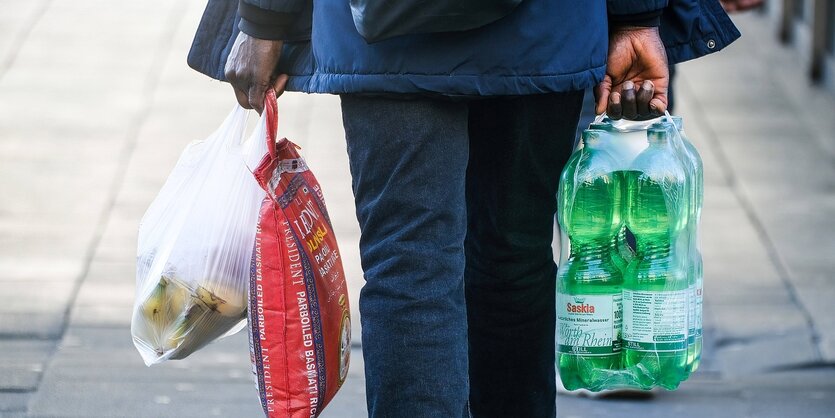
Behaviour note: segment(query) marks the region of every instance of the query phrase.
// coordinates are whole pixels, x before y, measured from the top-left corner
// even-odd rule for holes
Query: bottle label
[[[623,338],[626,349],[641,351],[673,351],[686,350],[687,346],[689,289],[673,291],[640,291],[623,289],[623,307],[624,311],[623,330]]]
[[[696,338],[696,295],[697,290],[695,283],[689,287],[688,291],[690,294],[688,306],[688,344],[693,344]]]
[[[600,356],[616,354],[621,351],[621,332],[623,307],[621,294],[597,295],[573,295],[557,293],[557,318],[558,322],[557,349],[558,353],[591,356]]]
[[[698,276],[696,280],[695,291],[695,338],[701,338],[703,333],[702,326],[703,300],[703,278]]]

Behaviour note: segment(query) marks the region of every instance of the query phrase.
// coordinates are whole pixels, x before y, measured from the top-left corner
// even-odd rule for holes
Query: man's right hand
[[[262,111],[266,92],[270,87],[274,88],[277,96],[281,95],[285,88],[288,76],[284,74],[278,75],[276,71],[283,45],[283,41],[277,40],[265,40],[252,37],[240,31],[228,56],[225,68],[225,76],[232,86],[239,104],[246,109],[255,109],[260,115]]]
[[[597,87],[595,91],[597,98],[596,114],[600,114],[605,111],[609,117],[616,120],[622,117],[631,120],[643,120],[663,115],[667,107],[669,79],[668,64],[665,50],[658,29],[653,27],[623,27],[611,31],[610,36],[606,73],[603,80]]]

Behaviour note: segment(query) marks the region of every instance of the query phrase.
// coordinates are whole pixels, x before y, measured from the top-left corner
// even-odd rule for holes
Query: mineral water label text
[[[695,335],[697,338],[702,336],[702,323],[703,301],[703,277],[698,277],[696,281],[695,290]]]
[[[623,328],[623,337],[625,348],[640,351],[675,351],[687,349],[687,344],[689,297],[690,289],[686,289],[674,291],[640,291],[623,289],[623,307],[624,311]]]
[[[688,306],[688,344],[692,344],[695,340],[696,332],[696,288],[695,283],[689,287],[690,296]]]
[[[619,353],[621,349],[622,301],[622,294],[596,295],[573,295],[558,293],[557,298],[557,308],[558,330],[557,338],[558,352],[566,354],[589,355],[609,355]]]

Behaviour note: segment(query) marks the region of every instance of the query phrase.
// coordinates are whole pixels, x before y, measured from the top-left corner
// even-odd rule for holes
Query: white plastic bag
[[[137,284],[131,328],[134,343],[147,366],[171,359],[181,359],[216,339],[239,331],[245,324],[248,286],[254,240],[260,205],[266,194],[254,179],[251,171],[266,152],[265,117],[261,119],[253,134],[243,142],[248,111],[236,106],[217,131],[203,141],[195,141],[187,146],[159,193],[146,212],[139,226],[137,257]]]

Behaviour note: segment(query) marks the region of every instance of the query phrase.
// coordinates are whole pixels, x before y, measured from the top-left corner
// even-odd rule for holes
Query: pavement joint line
[[[718,164],[722,167],[729,181],[728,186],[748,219],[751,223],[780,279],[789,297],[790,302],[797,307],[804,318],[809,332],[813,350],[817,361],[821,361],[824,357],[820,347],[821,337],[810,311],[800,300],[786,263],[781,256],[762,221],[758,217],[750,200],[740,188],[739,183],[717,133],[711,124],[707,122],[706,112],[699,100],[692,100],[690,103],[706,134],[706,139],[714,149]],[[679,85],[685,87],[691,97],[695,97],[694,91],[684,76],[679,81]]]
[[[0,387],[0,393],[33,393],[37,390],[36,389],[30,388],[8,388]]]
[[[60,337],[56,335],[51,335],[44,333],[20,333],[2,332],[0,335],[0,341],[55,341]]]
[[[23,24],[18,32],[14,37],[11,49],[0,65],[0,79],[1,81],[7,71],[11,68],[28,37],[38,22],[42,17],[51,4],[53,0],[42,0]]]
[[[719,348],[724,348],[731,347],[737,345],[744,345],[767,340],[774,337],[776,335],[767,333],[743,337],[737,337],[733,336],[729,337],[723,337],[717,338],[714,343],[714,347]]]
[[[769,372],[774,372],[797,371],[831,369],[835,369],[835,362],[831,361],[815,361],[803,363],[775,366],[768,369]]]
[[[157,46],[144,82],[142,106],[136,113],[132,120],[128,123],[123,148],[117,158],[120,163],[108,193],[109,198],[96,224],[92,239],[84,255],[84,267],[73,284],[67,306],[63,313],[63,317],[59,335],[52,339],[58,342],[49,353],[42,372],[38,376],[35,385],[35,393],[39,388],[43,377],[51,366],[56,352],[67,331],[72,311],[85,278],[88,274],[97,249],[101,243],[109,219],[117,202],[119,191],[123,188],[128,164],[138,141],[139,132],[152,110],[152,103],[163,72],[163,65],[167,60],[167,56],[171,49],[170,40],[175,34],[185,16],[187,2],[176,2],[169,13],[164,32],[160,34]],[[27,411],[31,408],[27,404]]]

